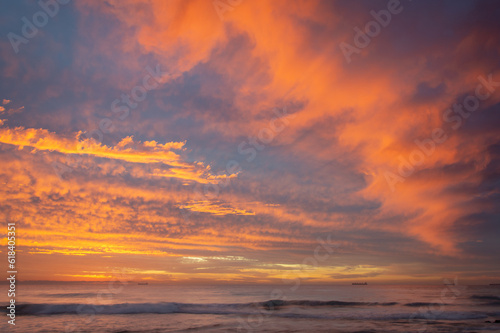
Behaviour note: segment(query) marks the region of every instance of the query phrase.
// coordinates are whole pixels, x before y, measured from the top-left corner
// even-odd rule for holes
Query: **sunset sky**
[[[457,277],[460,283],[498,283],[500,242],[500,9],[497,1],[373,1],[139,0],[31,1],[1,1],[0,10],[0,171],[2,258],[6,259],[6,222],[16,222],[19,280],[93,281],[110,279],[120,270],[135,279],[164,282],[249,283],[282,283],[297,276],[305,283],[437,283]]]

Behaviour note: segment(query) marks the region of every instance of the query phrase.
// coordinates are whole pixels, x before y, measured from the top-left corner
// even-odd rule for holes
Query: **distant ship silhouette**
[[[351,284],[354,285],[367,285],[367,282],[359,283],[355,283],[357,282]]]
[[[148,282],[139,282],[138,285],[148,285]]]

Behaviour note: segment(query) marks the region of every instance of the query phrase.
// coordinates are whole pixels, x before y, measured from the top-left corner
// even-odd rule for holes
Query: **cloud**
[[[446,89],[446,84],[442,83],[434,87],[431,87],[428,82],[422,82],[417,85],[416,90],[413,96],[412,95],[412,100],[417,103],[428,102],[442,97]]]
[[[370,278],[378,276],[382,273],[378,272],[370,272],[372,273],[354,274],[332,274],[331,276],[332,278],[340,280],[345,279],[353,279],[366,278]]]
[[[83,133],[78,133],[72,137],[62,137],[52,132],[42,129],[26,129],[21,127],[11,128],[4,127],[0,129],[0,142],[16,146],[21,150],[25,147],[29,147],[42,151],[53,151],[65,154],[83,155],[118,160],[130,163],[153,164],[159,164],[170,167],[161,174],[155,171],[154,175],[181,179],[206,183],[209,181],[217,181],[218,177],[210,175],[210,170],[204,167],[202,163],[197,163],[191,164],[184,162],[179,154],[175,152],[184,150],[185,142],[173,142],[160,144],[155,141],[134,142],[132,137],[127,137],[123,139],[114,147],[109,147],[96,142],[92,139],[87,139],[79,140]]]
[[[354,38],[354,29],[373,19],[369,11],[386,7],[386,2],[309,1],[305,2],[269,1],[244,2],[225,14],[222,22],[210,1],[96,1],[74,2],[70,13],[60,16],[68,26],[54,25],[15,57],[2,48],[1,90],[25,109],[1,107],[5,116],[0,129],[0,152],[4,169],[0,175],[5,210],[25,223],[27,234],[24,245],[37,259],[45,253],[65,257],[76,254],[82,264],[92,261],[101,266],[89,273],[71,269],[71,277],[107,276],[102,256],[158,257],[151,266],[129,257],[131,267],[139,267],[181,280],[205,270],[199,278],[263,281],[280,281],[280,270],[295,269],[317,247],[317,238],[329,234],[349,247],[336,262],[325,263],[310,275],[318,281],[355,278],[391,279],[436,277],[447,267],[468,276],[480,276],[476,262],[487,262],[496,248],[492,223],[499,218],[495,203],[498,196],[499,94],[497,90],[455,129],[442,115],[476,90],[479,76],[500,80],[498,61],[498,7],[494,1],[406,2],[402,10],[348,65],[338,45]],[[113,100],[131,93],[145,75],[145,68],[158,64],[163,71],[175,73],[156,87],[121,120],[112,109]],[[440,127],[447,136],[392,192],[384,174],[400,169]],[[178,258],[247,257],[249,266],[224,266],[215,260],[197,270]],[[292,118],[269,142],[262,134],[271,126],[275,108],[285,108]],[[112,119],[115,130],[102,136],[102,144],[84,137],[105,118]],[[51,166],[56,162],[68,168],[67,178],[59,179]],[[179,268],[160,273],[162,259]],[[227,173],[227,162],[237,161],[240,171]]]
[[[22,112],[24,110],[24,106],[22,106],[18,108],[12,108],[6,109],[5,107],[1,106],[0,107],[0,114],[11,115]]]
[[[251,212],[243,209],[238,209],[230,207],[229,208],[227,204],[225,205],[218,202],[211,201],[205,200],[207,201],[197,201],[189,202],[179,207],[181,209],[189,209],[190,211],[197,212],[209,213],[215,215],[225,215],[229,214],[240,215],[254,215],[256,214]]]

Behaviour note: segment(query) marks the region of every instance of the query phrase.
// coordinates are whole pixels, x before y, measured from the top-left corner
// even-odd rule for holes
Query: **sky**
[[[89,281],[111,280],[118,272],[136,280],[171,283],[353,283],[442,283],[444,279],[458,279],[458,283],[494,283],[500,275],[500,204],[500,7],[495,0],[471,1],[380,1],[146,0],[31,1],[3,1],[0,5],[0,206],[2,258],[7,258],[7,222],[16,224],[18,278],[22,280]]]

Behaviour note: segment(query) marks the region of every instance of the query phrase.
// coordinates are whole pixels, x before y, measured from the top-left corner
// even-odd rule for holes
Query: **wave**
[[[488,314],[475,312],[441,311],[390,313],[378,310],[375,306],[391,306],[398,303],[376,303],[329,301],[295,300],[288,301],[278,300],[272,300],[264,302],[229,304],[197,304],[168,302],[152,303],[130,303],[99,305],[87,304],[50,304],[46,303],[38,304],[22,304],[16,306],[16,315],[84,315],[88,316],[97,315],[149,314],[174,314],[178,313],[191,314],[234,315],[251,315],[260,314],[288,318],[310,318],[359,320],[357,319],[376,320],[456,320],[479,319],[487,318]],[[365,306],[360,311],[334,311],[340,307],[352,307],[354,306]],[[312,311],[321,307],[326,311]],[[2,311],[6,313],[6,307],[2,307]],[[366,306],[374,306],[368,310]],[[331,311],[327,311],[328,307],[331,307]]]
[[[404,320],[414,321],[417,320],[425,320],[429,321],[440,320],[461,320],[480,319],[484,319],[489,317],[489,315],[484,313],[475,312],[459,311],[430,311],[426,313],[416,312],[409,314],[405,313],[401,313],[389,314],[382,317],[372,318],[370,319]]]
[[[326,306],[335,307],[341,307],[364,306],[390,306],[399,304],[396,302],[379,303],[377,302],[359,302],[337,301],[324,301],[302,300],[293,300],[289,301],[279,300],[270,300],[265,302],[259,303],[253,303],[261,306],[267,309],[277,309],[285,307],[293,306],[312,307],[322,307]]]
[[[474,295],[470,296],[470,298],[475,300],[486,301],[485,303],[481,303],[481,305],[486,306],[500,306],[500,297],[492,295]]]
[[[483,319],[490,317],[490,314],[476,312],[458,311],[445,311],[435,312],[432,311],[428,312],[413,312],[409,313],[405,312],[393,313],[379,313],[375,312],[367,313],[337,314],[327,315],[324,314],[318,315],[303,313],[291,313],[277,314],[274,316],[290,318],[307,318],[330,319],[359,320],[379,320],[402,321],[400,320],[416,323],[421,322],[421,320],[427,321],[446,320],[460,320]]]
[[[168,302],[152,303],[133,303],[111,304],[81,304],[77,303],[63,304],[42,303],[40,304],[21,304],[16,307],[16,313],[22,315],[42,315],[65,314],[129,314],[152,313],[162,314],[173,313],[214,314],[255,313],[263,311],[270,311],[296,307],[305,308],[328,307],[345,307],[368,306],[391,306],[399,303],[393,302],[381,303],[371,302],[320,301],[306,300],[292,300],[288,301],[280,300],[270,300],[266,302],[226,304],[197,304]],[[56,293],[54,297],[60,297]]]
[[[500,301],[500,297],[491,295],[473,295],[469,297],[472,299],[485,300],[496,301]]]
[[[414,307],[423,307],[440,306],[447,306],[451,304],[440,303],[436,303],[420,302],[412,302],[414,303],[409,303],[405,304],[405,306]]]

